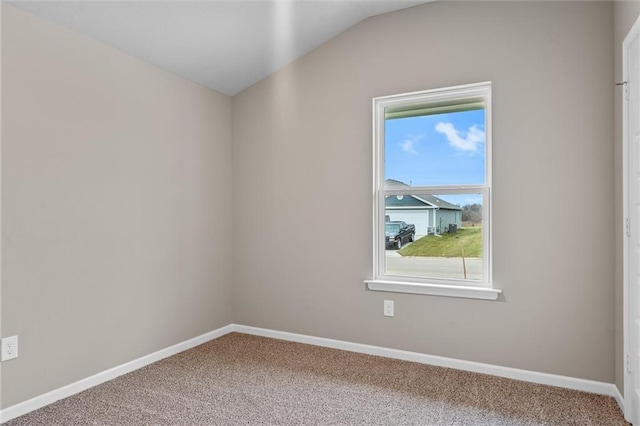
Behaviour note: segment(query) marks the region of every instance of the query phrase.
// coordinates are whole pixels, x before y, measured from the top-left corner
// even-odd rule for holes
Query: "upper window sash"
[[[401,115],[406,113],[406,117],[436,114],[444,112],[456,112],[482,108],[485,110],[485,181],[482,187],[491,187],[491,82],[483,82],[450,88],[442,88],[374,98],[373,111],[375,117],[373,130],[374,136],[374,191],[385,189],[385,162],[383,144],[385,132],[385,122],[387,118],[405,118]],[[455,184],[457,185],[442,185],[443,190],[459,187],[478,186],[474,185]],[[411,186],[415,189],[423,189],[435,187],[431,186]],[[411,111],[417,111],[413,115]]]

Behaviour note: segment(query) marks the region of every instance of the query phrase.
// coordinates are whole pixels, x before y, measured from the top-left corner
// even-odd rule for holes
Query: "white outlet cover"
[[[393,317],[394,315],[394,301],[392,300],[384,300],[384,307],[383,312],[384,316]]]
[[[1,340],[2,344],[1,353],[1,361],[5,361],[19,357],[18,356],[18,336],[13,336],[5,338]]]

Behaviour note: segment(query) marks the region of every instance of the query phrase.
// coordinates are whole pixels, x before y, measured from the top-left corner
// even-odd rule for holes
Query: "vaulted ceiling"
[[[406,0],[346,0],[342,1],[330,0],[235,0],[215,1],[12,1],[8,3],[42,18],[51,21],[198,83],[232,96],[243,90],[357,23],[372,16],[429,2]]]

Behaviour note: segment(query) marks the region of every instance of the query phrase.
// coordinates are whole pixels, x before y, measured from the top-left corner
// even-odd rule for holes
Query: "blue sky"
[[[471,111],[385,120],[385,178],[398,180],[413,186],[479,184],[485,184],[485,137],[484,128],[485,118],[484,110]],[[480,197],[472,195],[462,196],[441,196],[445,200],[459,204],[466,204],[472,202],[482,202]]]

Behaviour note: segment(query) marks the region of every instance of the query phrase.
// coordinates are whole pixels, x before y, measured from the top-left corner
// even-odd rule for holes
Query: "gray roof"
[[[396,196],[387,197],[385,203],[387,208],[402,207],[417,207],[417,208],[430,206],[434,206],[441,209],[462,211],[461,207],[443,200],[435,195],[418,194],[414,195],[405,196],[400,199]],[[386,184],[391,187],[397,187],[410,188],[410,186],[402,182],[391,179],[387,179]]]

